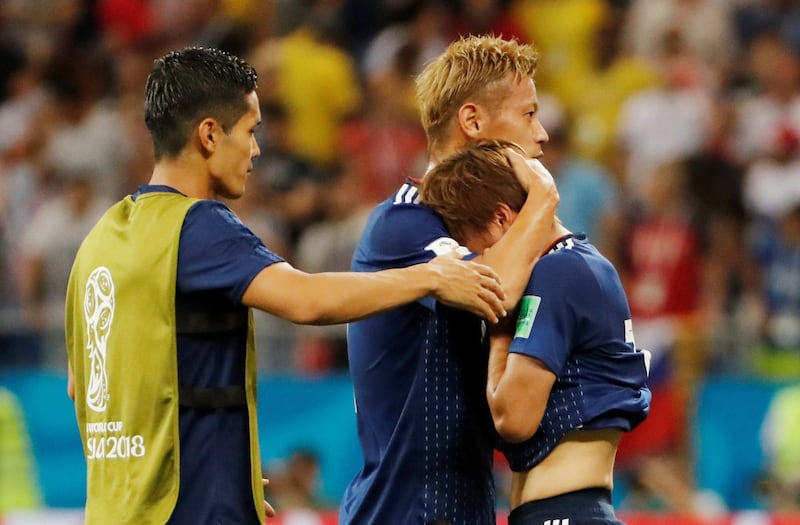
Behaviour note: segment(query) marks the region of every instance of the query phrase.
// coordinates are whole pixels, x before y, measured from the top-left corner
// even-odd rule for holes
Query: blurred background
[[[0,523],[80,523],[85,493],[85,467],[72,406],[66,395],[63,301],[71,262],[82,239],[108,205],[147,181],[154,161],[142,114],[144,84],[154,57],[189,44],[220,47],[246,58],[258,69],[263,122],[257,132],[262,152],[244,198],[229,204],[271,249],[306,271],[346,270],[369,209],[426,164],[425,140],[413,98],[413,76],[458,35],[493,33],[534,43],[543,54],[537,80],[543,122],[551,137],[543,160],[556,179],[562,197],[558,215],[572,231],[582,231],[618,266],[631,302],[638,345],[652,350],[652,416],[622,442],[615,475],[615,504],[628,523],[800,524],[800,325],[800,1],[789,0],[0,0]],[[273,523],[334,524],[338,499],[360,464],[346,354],[345,327],[301,327],[257,314],[260,379],[260,428],[265,474],[273,480],[268,496],[281,513]],[[497,457],[499,523],[504,523],[508,474],[502,456]]]

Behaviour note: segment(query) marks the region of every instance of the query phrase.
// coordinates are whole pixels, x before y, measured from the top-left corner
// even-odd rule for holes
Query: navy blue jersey
[[[340,524],[423,525],[440,518],[454,525],[495,525],[495,494],[491,470],[494,433],[485,393],[488,348],[481,342],[482,324],[476,316],[425,299],[349,325],[348,334],[349,365],[354,388],[358,431],[365,464],[346,490],[340,509]],[[458,244],[450,238],[440,217],[430,209],[417,203],[416,185],[409,181],[398,193],[382,203],[372,212],[353,258],[353,271],[375,271],[429,261],[445,247]]]
[[[205,412],[181,406],[179,420],[180,442],[180,488],[178,501],[169,524],[222,523],[259,524],[252,496],[249,439],[249,420],[245,406]],[[179,319],[196,316],[203,320],[246,314],[247,308],[241,304],[242,296],[256,275],[267,266],[284,260],[270,251],[222,202],[203,200],[195,204],[186,215],[180,236],[176,282],[176,314]],[[199,336],[179,333],[177,338],[178,382],[183,387],[208,388],[244,384],[247,329],[246,324],[229,331]],[[177,191],[165,186],[143,186],[132,196],[154,191]]]
[[[547,456],[568,431],[579,428],[590,429],[616,428],[628,432],[645,418],[649,410],[650,392],[646,385],[647,371],[646,354],[635,348],[630,310],[620,279],[613,265],[590,244],[570,235],[562,240],[536,264],[523,297],[515,336],[509,351],[536,358],[557,376],[539,428],[533,438],[518,444],[502,442],[501,447],[513,471],[525,471],[534,467]]]

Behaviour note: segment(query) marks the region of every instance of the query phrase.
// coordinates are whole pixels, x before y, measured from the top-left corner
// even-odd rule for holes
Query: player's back
[[[345,492],[340,512],[340,524],[426,524],[439,518],[453,524],[495,524],[494,489],[491,473],[491,421],[484,396],[487,352],[481,342],[481,322],[472,315],[437,304],[430,297],[349,325],[348,348],[351,376],[353,380],[359,437],[365,464]],[[441,220],[433,211],[414,202],[414,185],[405,185],[399,194],[379,205],[370,217],[353,259],[353,270],[371,271],[425,262],[436,255],[435,244],[447,235]],[[407,203],[401,195],[412,194]]]

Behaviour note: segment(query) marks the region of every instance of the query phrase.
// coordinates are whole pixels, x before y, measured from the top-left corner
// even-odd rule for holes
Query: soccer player
[[[481,343],[482,325],[478,317],[427,298],[349,325],[348,351],[359,437],[365,464],[350,483],[340,504],[340,524],[425,525],[432,523],[459,525],[494,525],[496,518],[492,463],[494,430],[484,392],[488,351]],[[535,262],[544,250],[558,198],[552,178],[537,160],[548,137],[538,118],[538,100],[533,78],[539,57],[534,47],[492,36],[460,38],[423,70],[417,79],[417,100],[428,139],[430,160],[433,165],[474,141],[497,137],[516,142],[524,156],[511,151],[508,158],[529,194],[512,229],[490,249],[470,256],[496,269],[506,289],[505,307],[511,308],[520,297]],[[352,269],[365,273],[427,261],[456,244],[441,219],[432,209],[419,203],[418,180],[410,179],[372,212],[353,258]]]
[[[73,399],[87,463],[86,524],[263,524],[266,511],[263,497],[256,417],[256,373],[251,308],[257,308],[298,323],[341,323],[426,297],[467,309],[494,322],[503,312],[503,292],[493,270],[449,255],[405,269],[369,274],[344,273],[308,274],[296,270],[265,246],[217,197],[240,198],[259,149],[253,133],[260,120],[255,71],[241,59],[214,49],[187,48],[156,59],[145,89],[145,120],[152,137],[156,162],[150,182],[111,207],[85,239],[74,262],[66,300],[66,334],[69,364],[69,393]]]
[[[580,525],[618,524],[611,503],[612,476],[617,445],[622,432],[632,430],[649,412],[650,393],[645,383],[648,370],[648,353],[636,349],[629,305],[616,269],[582,235],[569,232],[557,219],[550,232],[548,248],[534,268],[521,301],[515,330],[491,329],[492,334],[486,394],[496,429],[503,439],[500,446],[512,469],[510,525],[553,523]],[[437,165],[423,180],[420,190],[422,201],[440,213],[453,237],[478,254],[499,242],[517,220],[527,195],[507,162],[503,143],[491,142],[463,151]]]

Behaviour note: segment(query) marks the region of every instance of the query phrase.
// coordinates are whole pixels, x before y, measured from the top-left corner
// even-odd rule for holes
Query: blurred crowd
[[[174,48],[192,45],[220,47],[245,58],[258,69],[263,122],[257,131],[261,152],[244,198],[229,205],[270,248],[300,268],[313,272],[346,269],[370,207],[390,194],[408,175],[421,175],[426,164],[426,145],[413,98],[414,74],[458,35],[491,33],[533,42],[543,55],[537,77],[542,121],[550,135],[543,160],[556,179],[561,197],[558,215],[572,231],[582,231],[618,266],[630,298],[638,345],[652,350],[653,416],[621,446],[620,471],[630,470],[630,492],[642,504],[691,509],[699,496],[692,491],[685,423],[691,418],[693,391],[703,378],[719,374],[794,380],[800,379],[800,1],[786,0],[0,0],[0,365],[64,370],[63,301],[70,265],[83,237],[109,204],[149,180],[153,160],[142,114],[144,83],[153,59]],[[264,373],[322,374],[346,370],[345,326],[301,327],[258,314],[259,364]],[[798,467],[768,473],[771,483],[783,473],[798,487]]]

